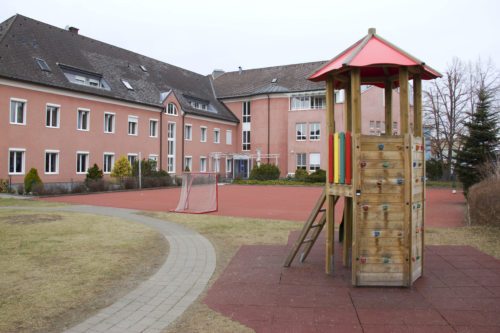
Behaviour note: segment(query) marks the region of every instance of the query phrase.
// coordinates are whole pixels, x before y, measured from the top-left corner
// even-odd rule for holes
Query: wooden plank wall
[[[411,284],[422,275],[423,263],[423,240],[424,206],[425,202],[424,195],[424,179],[425,149],[424,140],[419,137],[415,137],[412,139],[411,150],[412,157],[411,161],[412,171],[412,199],[411,208],[412,208],[411,223]]]

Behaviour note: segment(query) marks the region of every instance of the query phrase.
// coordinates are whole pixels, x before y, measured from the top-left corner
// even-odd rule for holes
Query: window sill
[[[59,126],[46,126],[46,128],[54,129],[58,129],[61,127]]]
[[[8,175],[17,176],[21,175],[25,175],[25,172],[17,173],[13,173],[9,172]]]
[[[87,132],[91,131],[88,129],[79,129],[77,128],[78,131]]]
[[[11,125],[26,126],[26,123],[22,123],[10,122]]]

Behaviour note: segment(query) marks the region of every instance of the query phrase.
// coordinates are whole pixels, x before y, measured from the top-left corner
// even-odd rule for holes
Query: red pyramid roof
[[[363,38],[338,55],[308,78],[312,81],[324,81],[329,74],[338,74],[350,68],[356,67],[361,68],[361,77],[365,79],[363,83],[383,86],[381,78],[398,74],[398,70],[400,66],[405,66],[414,67],[416,71],[420,72],[421,78],[425,80],[434,79],[441,76],[441,74],[424,63],[381,37],[375,33],[375,29],[369,29],[368,35]],[[368,82],[371,77],[374,81]],[[396,87],[399,82],[395,82]]]

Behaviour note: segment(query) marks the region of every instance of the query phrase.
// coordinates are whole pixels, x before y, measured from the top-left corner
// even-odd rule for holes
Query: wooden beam
[[[393,123],[392,116],[392,92],[393,92],[392,88],[393,86],[392,81],[387,80],[385,83],[385,97],[384,95],[385,101],[385,135],[390,136],[392,136],[392,121]]]
[[[360,78],[360,68],[353,68],[351,71],[351,94],[350,98],[351,102],[352,120],[353,124],[352,126],[352,130],[354,134],[361,134],[361,102],[360,83],[361,85]]]
[[[390,76],[383,76],[371,77],[361,78],[361,83],[382,83],[388,80],[393,82],[399,79],[399,75],[394,75]]]
[[[422,120],[422,84],[421,77],[418,73],[413,76],[413,86],[414,106],[414,111],[413,109],[414,116],[414,135],[419,137],[423,137]]]
[[[409,132],[409,105],[408,82],[408,68],[403,66],[399,68],[399,72],[400,100],[400,121],[401,135],[408,134]]]
[[[331,274],[333,272],[334,258],[334,246],[335,208],[335,197],[328,194],[329,183],[328,180],[325,184],[326,202],[326,226],[327,233],[326,237],[325,270],[326,274]],[[329,77],[326,82],[326,113],[328,137],[335,132],[335,81],[333,77]],[[329,179],[330,168],[327,169],[327,179]]]

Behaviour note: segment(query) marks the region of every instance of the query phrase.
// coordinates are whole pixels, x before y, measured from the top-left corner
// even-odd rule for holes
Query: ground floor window
[[[212,171],[217,173],[220,172],[220,160],[221,159],[213,157],[215,158],[212,159]]]
[[[87,152],[78,152],[77,155],[77,161],[76,172],[80,174],[82,174],[86,173],[88,168],[89,162],[89,153]]]
[[[184,160],[184,166],[185,164],[184,169],[185,167],[184,171],[189,172],[193,171],[192,170],[192,157],[190,156],[186,156]]]
[[[296,169],[301,169],[306,170],[307,166],[306,165],[306,154],[304,153],[299,153],[298,152],[297,157]]]
[[[157,155],[152,154],[151,156],[150,154],[148,160],[149,158],[150,163],[152,163],[152,168],[156,171],[158,171],[159,170],[158,161],[159,156]]]
[[[104,154],[103,167],[103,172],[108,174],[111,173],[114,165],[114,154],[112,153],[106,153]]]
[[[310,153],[309,158],[309,170],[311,171],[315,171],[319,169],[320,169],[320,154],[318,153]]]
[[[59,152],[57,151],[46,151],[45,154],[45,173],[48,174],[57,174],[59,171]]]
[[[232,171],[232,163],[233,163],[232,159],[228,159],[230,158],[226,159],[226,171],[227,173],[231,173]]]
[[[23,149],[10,149],[9,152],[9,174],[24,174],[25,170],[25,150]]]
[[[136,154],[128,154],[128,160],[131,166],[133,167],[135,163],[138,159],[138,155]]]
[[[207,162],[206,157],[200,157],[200,172],[206,172],[207,170],[207,166],[206,168]]]

